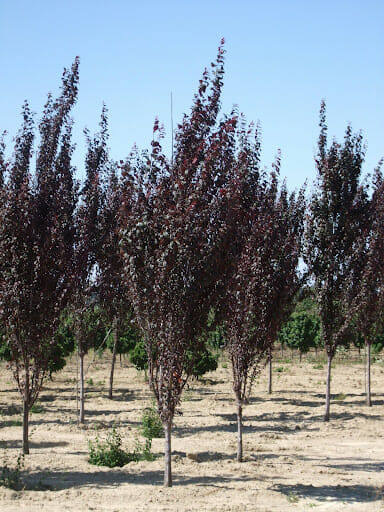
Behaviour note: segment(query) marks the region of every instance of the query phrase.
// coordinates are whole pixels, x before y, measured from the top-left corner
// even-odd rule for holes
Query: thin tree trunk
[[[237,404],[237,419],[238,429],[237,450],[237,460],[238,462],[242,462],[243,458],[243,452],[242,431],[242,405],[240,401],[238,401]]]
[[[301,364],[302,360],[302,352],[300,349],[299,354],[299,361]]]
[[[366,403],[369,408],[372,404],[371,399],[371,345],[370,340],[366,339],[366,391]]]
[[[28,402],[24,397],[23,402],[23,454],[28,454],[30,453],[29,446],[29,404]]]
[[[171,433],[172,421],[171,419],[166,422],[164,426],[165,434],[165,458],[164,481],[164,487],[171,487],[172,485],[171,459]]]
[[[79,417],[79,421],[82,425],[85,422],[84,417],[84,405],[85,399],[84,378],[84,353],[80,351],[79,355],[80,361],[80,377],[79,375],[80,386]]]
[[[327,376],[326,387],[326,403],[325,410],[324,421],[329,421],[330,415],[330,397],[331,377],[331,369],[332,359],[333,359],[332,355],[328,354]]]
[[[113,338],[114,342],[113,347],[112,360],[110,376],[109,394],[109,398],[112,399],[113,393],[113,387],[114,371],[116,359],[118,336],[117,320],[116,317],[113,321]]]
[[[273,349],[269,348],[268,357],[268,394],[272,394],[272,350]]]

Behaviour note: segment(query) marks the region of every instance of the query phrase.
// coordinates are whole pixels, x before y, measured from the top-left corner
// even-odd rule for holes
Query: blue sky
[[[249,121],[261,121],[263,164],[269,167],[279,147],[282,152],[282,176],[287,178],[289,189],[298,188],[307,179],[310,185],[315,177],[314,157],[318,133],[318,115],[321,98],[327,101],[329,135],[342,140],[347,123],[351,123],[355,131],[362,130],[368,146],[364,171],[371,172],[384,153],[384,2],[380,0],[331,0],[315,1],[285,0],[189,1],[71,0],[0,0],[0,60],[1,66],[0,131],[8,130],[6,141],[9,147],[21,123],[20,110],[23,100],[28,99],[33,111],[40,115],[48,90],[57,93],[63,68],[70,66],[76,55],[80,55],[80,86],[78,103],[72,113],[75,122],[74,139],[77,145],[74,162],[81,177],[85,147],[83,129],[97,130],[103,100],[109,109],[110,153],[114,159],[125,159],[135,142],[142,149],[149,146],[155,116],[164,124],[167,134],[165,149],[170,149],[170,96],[172,90],[175,125],[189,109],[202,72],[214,59],[221,36],[226,38],[226,70],[222,110],[227,113],[236,103]]]

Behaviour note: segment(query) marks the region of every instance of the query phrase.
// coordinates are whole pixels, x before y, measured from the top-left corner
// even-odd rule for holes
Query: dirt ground
[[[86,426],[77,426],[76,359],[46,384],[30,422],[31,455],[26,456],[22,476],[26,489],[17,491],[0,486],[0,508],[2,512],[23,511],[107,511],[111,512],[134,511],[213,511],[218,512],[307,510],[373,512],[384,510],[384,364],[376,361],[372,370],[373,405],[370,409],[364,403],[364,369],[362,364],[337,362],[333,370],[331,416],[330,423],[323,423],[325,379],[326,367],[313,361],[291,363],[287,360],[275,362],[273,394],[268,396],[266,370],[255,384],[251,400],[244,412],[244,463],[236,463],[236,419],[229,366],[224,363],[203,381],[192,382],[182,399],[182,414],[175,418],[173,437],[173,488],[163,489],[163,439],[153,439],[153,450],[158,456],[154,462],[132,462],[121,468],[111,469],[88,464],[88,440],[95,438],[95,428],[103,438],[117,423],[127,449],[132,450],[140,424],[143,409],[151,404],[151,396],[143,376],[125,362],[116,368],[114,401],[107,398],[109,360],[87,360],[87,381]],[[0,368],[0,471],[5,461],[13,468],[21,448],[20,401],[9,370],[1,363]]]

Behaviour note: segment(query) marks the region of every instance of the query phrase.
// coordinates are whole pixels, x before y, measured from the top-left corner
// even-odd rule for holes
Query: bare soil
[[[31,418],[31,454],[26,456],[22,478],[26,488],[16,491],[0,486],[0,510],[4,512],[23,511],[107,511],[111,512],[134,511],[212,511],[219,512],[303,510],[373,512],[384,510],[384,407],[384,363],[375,362],[372,371],[373,407],[366,407],[364,393],[364,364],[337,362],[333,370],[332,389],[331,422],[323,423],[325,380],[326,368],[312,361],[299,362],[275,361],[273,393],[268,396],[266,371],[262,373],[255,384],[250,402],[244,412],[244,463],[236,462],[236,420],[230,369],[224,362],[217,371],[207,375],[205,380],[192,382],[183,396],[180,415],[175,418],[173,434],[173,488],[163,488],[163,439],[153,439],[153,450],[158,456],[154,462],[132,462],[121,468],[98,467],[88,463],[88,440],[95,438],[96,429],[102,438],[117,424],[127,450],[133,449],[144,408],[151,404],[151,395],[143,376],[126,362],[116,367],[114,400],[108,400],[109,359],[94,360],[90,357],[87,362],[87,381],[86,424],[80,428],[77,423],[76,375],[76,357],[51,381],[47,382]],[[0,471],[5,461],[13,468],[21,448],[21,403],[9,370],[1,363],[0,368]]]

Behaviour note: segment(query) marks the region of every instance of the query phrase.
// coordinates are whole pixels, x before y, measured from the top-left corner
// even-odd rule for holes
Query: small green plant
[[[334,398],[339,401],[344,401],[346,397],[346,394],[342,393],[340,393]]]
[[[1,426],[6,427],[18,427],[22,426],[22,420],[20,419],[15,419],[11,420],[6,420],[2,422],[1,421]]]
[[[147,408],[143,411],[142,418],[142,424],[140,430],[142,435],[146,438],[150,440],[154,438],[163,437],[164,433],[163,426],[160,418],[155,407],[154,403],[152,403],[152,406]]]
[[[106,440],[102,441],[97,435],[94,441],[88,440],[89,454],[89,463],[100,466],[106,466],[111,468],[116,467],[121,467],[130,462],[147,461],[152,461],[155,459],[155,455],[151,452],[152,442],[152,438],[147,438],[143,445],[136,436],[134,451],[132,452],[127,452],[122,449],[122,441],[120,433],[117,430],[115,426],[107,436]]]
[[[39,414],[43,412],[43,407],[39,404],[35,403],[37,404],[32,405],[30,412],[35,414]]]
[[[313,369],[321,370],[324,369],[324,365],[320,363],[315,365],[314,364]]]
[[[295,492],[291,491],[290,491],[287,496],[287,499],[289,503],[297,503],[299,501],[299,497],[298,496]]]
[[[102,441],[97,434],[95,441],[88,440],[89,454],[89,462],[94,465],[105,466],[112,468],[117,466],[121,467],[133,460],[130,454],[121,449],[122,443],[121,435],[114,426],[111,431],[107,436],[106,440]]]
[[[228,364],[224,362],[223,364],[222,362],[222,368],[227,369],[228,368]]]
[[[133,460],[138,461],[144,460],[145,461],[153,461],[155,460],[155,456],[151,451],[152,444],[152,440],[153,439],[149,438],[146,439],[144,444],[140,443],[140,442],[136,437],[134,453],[130,455],[132,455]]]
[[[275,367],[274,372],[281,373],[285,371],[285,368],[281,366],[280,366],[276,368]]]
[[[95,385],[94,384],[93,378],[90,378],[86,381],[87,385],[91,386]]]
[[[21,472],[24,467],[24,454],[20,454],[17,459],[15,468],[9,467],[7,461],[4,461],[2,469],[0,475],[0,485],[9,488],[13,490],[19,490],[23,488],[23,483],[21,477]]]
[[[191,401],[192,399],[192,391],[189,389],[188,389],[183,392],[183,400],[186,401]]]

